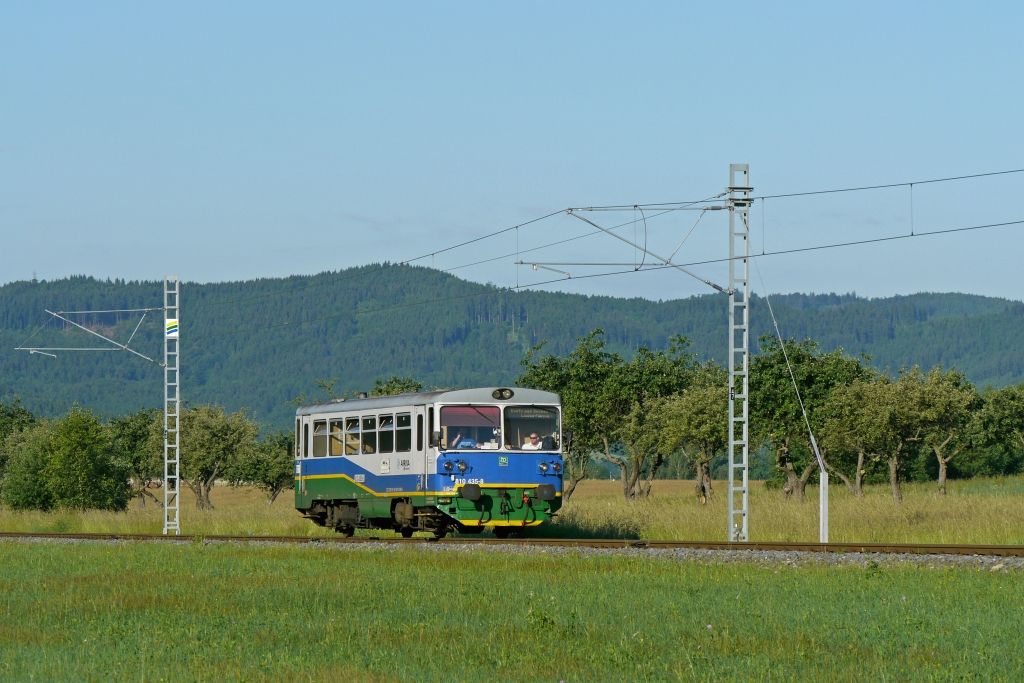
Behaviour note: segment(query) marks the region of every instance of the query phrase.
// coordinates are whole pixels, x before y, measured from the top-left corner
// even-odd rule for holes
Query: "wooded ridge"
[[[464,281],[434,269],[384,263],[307,276],[182,286],[182,396],[186,404],[219,404],[232,411],[243,408],[260,423],[277,428],[287,427],[297,399],[319,399],[318,382],[339,396],[371,388],[377,379],[395,375],[415,378],[428,387],[511,384],[522,372],[521,360],[531,347],[545,341],[545,353],[569,354],[583,335],[600,326],[609,350],[630,356],[637,348],[665,349],[675,334],[688,338],[697,357],[725,363],[726,309],[723,295],[713,294],[665,302],[506,289]],[[872,366],[892,373],[910,365],[956,367],[980,387],[1024,382],[1024,359],[1010,344],[1024,333],[1024,304],[1013,300],[952,293],[928,293],[869,300],[850,294],[790,294],[771,297],[782,332],[788,338],[816,340],[821,349],[868,355]],[[57,359],[13,350],[18,346],[104,346],[102,340],[51,321],[43,309],[58,311],[159,307],[162,300],[162,282],[108,281],[79,276],[51,281],[13,282],[0,288],[0,402],[20,397],[25,407],[40,415],[60,415],[77,403],[110,417],[160,405],[162,373],[157,366],[126,353],[57,353]],[[105,334],[127,341],[140,314],[88,314],[73,319]],[[150,312],[131,345],[152,358],[162,358],[162,312]],[[752,344],[756,353],[758,337],[771,332],[771,321],[762,299],[752,297]]]

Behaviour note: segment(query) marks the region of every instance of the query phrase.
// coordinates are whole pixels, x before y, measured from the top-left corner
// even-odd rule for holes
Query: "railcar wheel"
[[[336,527],[336,531],[343,536],[347,538],[353,537],[355,532],[355,527],[350,525]]]
[[[503,539],[508,538],[510,530],[509,527],[501,526],[497,526],[492,529],[496,538]]]
[[[402,528],[400,531],[402,538],[410,538],[413,536],[414,530],[411,528]]]

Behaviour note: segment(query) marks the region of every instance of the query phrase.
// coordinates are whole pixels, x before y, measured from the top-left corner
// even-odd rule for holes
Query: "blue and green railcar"
[[[407,537],[420,530],[442,536],[451,531],[478,533],[490,527],[497,536],[519,535],[554,518],[561,505],[563,465],[560,400],[556,393],[524,388],[492,387],[353,399],[298,408],[296,415],[295,508],[317,523],[350,536],[356,528],[390,528]]]

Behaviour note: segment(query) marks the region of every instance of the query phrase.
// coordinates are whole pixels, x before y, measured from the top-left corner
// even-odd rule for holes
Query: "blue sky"
[[[1020,30],[1024,17],[1020,3],[657,3],[548,2],[486,3],[30,2],[0,6],[0,282],[80,274],[148,280],[174,272],[189,281],[221,281],[334,270],[376,261],[402,261],[569,206],[692,200],[722,192],[730,162],[749,162],[756,195],[889,183],[1024,168]],[[857,292],[871,297],[922,291],[962,291],[1024,299],[1018,276],[1024,225],[758,260],[754,290]],[[752,212],[754,252],[893,235],[915,230],[924,231],[1023,219],[1024,173],[907,188],[758,202]],[[538,246],[593,231],[572,217],[559,216],[417,262],[479,281],[514,286],[558,276],[513,264],[517,258],[547,262],[634,262],[640,256],[623,243],[598,235],[528,253]],[[564,291],[660,299],[704,293],[707,287],[673,271],[559,282]],[[659,253],[671,253],[698,218],[693,212],[674,212],[621,230]],[[685,263],[727,255],[725,213],[705,214],[677,255]],[[592,215],[607,226],[637,219],[638,213]],[[722,264],[695,267],[704,277],[725,282]],[[577,276],[620,268],[559,266]]]

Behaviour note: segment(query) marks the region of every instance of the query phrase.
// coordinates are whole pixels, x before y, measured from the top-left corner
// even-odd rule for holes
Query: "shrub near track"
[[[441,550],[434,546],[412,548],[348,547],[344,549],[271,546],[0,542],[0,680],[323,680],[398,681],[507,680],[534,681],[803,679],[816,680],[884,678],[1020,680],[1024,667],[1018,640],[1024,626],[1024,601],[1018,573],[903,566],[768,566],[746,563],[719,565],[600,553],[534,554]]]

